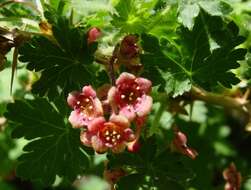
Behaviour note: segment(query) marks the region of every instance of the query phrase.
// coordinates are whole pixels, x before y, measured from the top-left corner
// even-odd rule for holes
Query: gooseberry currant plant
[[[222,138],[228,131],[226,115],[239,121],[243,127],[242,133],[249,134],[251,123],[251,106],[249,102],[250,82],[250,54],[248,50],[251,44],[246,35],[242,35],[235,21],[231,1],[215,0],[210,1],[198,0],[182,0],[176,1],[154,0],[76,1],[60,1],[56,0],[40,1],[13,1],[2,3],[0,7],[11,6],[10,13],[15,10],[16,5],[22,7],[26,15],[16,12],[11,14],[19,16],[28,16],[37,25],[21,29],[11,29],[1,28],[0,53],[0,69],[7,65],[6,55],[13,47],[12,78],[16,69],[23,66],[33,78],[28,82],[31,86],[22,97],[8,104],[4,115],[11,130],[13,138],[24,138],[28,140],[17,162],[16,175],[26,180],[36,181],[46,187],[55,183],[56,177],[64,184],[72,184],[77,188],[85,176],[96,175],[107,181],[110,189],[154,190],[211,189],[240,190],[251,171],[248,167],[251,163],[247,161],[241,165],[239,160],[235,160],[238,150],[228,146]],[[98,158],[103,160],[98,164],[94,161]],[[238,170],[239,166],[243,172],[243,176]]]

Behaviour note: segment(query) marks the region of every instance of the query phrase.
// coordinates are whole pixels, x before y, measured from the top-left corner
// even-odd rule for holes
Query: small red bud
[[[101,35],[101,32],[99,28],[94,27],[92,28],[88,31],[88,44],[95,42]]]

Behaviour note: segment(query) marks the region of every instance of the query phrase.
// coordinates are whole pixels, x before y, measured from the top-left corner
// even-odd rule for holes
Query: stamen
[[[137,85],[136,90],[140,90],[140,87],[138,86]]]
[[[134,95],[134,93],[132,91],[129,96],[130,96],[130,97]]]
[[[122,100],[123,99],[126,97],[123,93],[121,96]]]
[[[85,101],[86,102],[88,103],[90,101],[89,98],[86,98]]]
[[[120,134],[119,134],[115,137],[119,140],[121,136]]]
[[[116,140],[115,138],[112,138],[112,139],[113,144]]]
[[[115,131],[114,130],[112,134],[115,135],[118,133]]]
[[[93,108],[93,106],[91,105],[88,107],[91,111]]]
[[[80,101],[77,101],[77,105],[81,104],[80,103]]]
[[[106,131],[105,134],[107,137],[109,135],[109,131]]]
[[[109,135],[108,137],[107,135],[106,140],[109,141],[110,139]]]
[[[136,99],[139,101],[141,101],[141,98],[139,97]]]

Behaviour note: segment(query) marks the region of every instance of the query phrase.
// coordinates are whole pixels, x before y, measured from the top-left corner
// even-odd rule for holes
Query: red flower
[[[179,131],[179,129],[175,128],[177,129],[174,129],[175,136],[172,142],[172,145],[171,145],[173,149],[174,149],[182,154],[183,154],[193,159],[195,159],[196,158],[198,154],[197,151],[192,148],[188,147],[187,144],[187,138],[185,134],[183,132]]]
[[[101,32],[99,28],[94,27],[92,28],[88,31],[88,38],[87,41],[88,39],[88,44],[95,42],[101,35]]]
[[[132,141],[136,138],[135,137],[132,130],[129,128],[130,124],[128,120],[128,119],[123,116],[117,115],[112,115],[107,123],[103,117],[96,118],[89,124],[87,129],[86,131],[82,131],[81,134],[80,138],[82,143],[87,146],[93,147],[96,152],[101,153],[106,152],[109,148],[115,153],[122,152],[126,147],[127,143]]]
[[[234,163],[231,163],[230,166],[223,171],[223,176],[226,181],[226,183],[224,189],[227,190],[240,190],[242,178],[240,172],[238,172]]]
[[[131,121],[137,116],[138,117],[143,117],[147,115],[151,110],[152,104],[152,99],[148,94],[150,93],[151,89],[151,81],[141,77],[137,78],[133,75],[129,73],[123,72],[116,81],[116,87],[113,87],[109,90],[108,95],[108,99],[112,106],[115,111],[117,106],[119,109],[119,113],[120,115],[124,115],[126,117]]]
[[[138,39],[137,36],[133,35],[129,35],[125,37],[124,38],[121,43],[120,48],[120,54],[126,58],[129,59],[133,58],[137,56],[138,56],[139,52],[139,48],[137,44]]]
[[[100,100],[96,97],[96,93],[91,86],[84,86],[82,90],[82,92],[71,92],[68,96],[67,101],[70,107],[74,109],[75,110],[71,112],[69,119],[70,124],[71,123],[74,128],[79,128],[85,126],[86,126],[95,118],[103,115],[103,111],[102,106]]]

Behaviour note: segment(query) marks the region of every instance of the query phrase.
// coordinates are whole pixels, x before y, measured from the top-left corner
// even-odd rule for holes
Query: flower
[[[128,119],[123,116],[119,115],[112,115],[107,123],[104,117],[100,117],[96,118],[88,125],[87,130],[81,132],[80,139],[83,144],[90,147],[93,147],[96,152],[99,153],[103,153],[110,149],[115,153],[118,153],[123,151],[126,147],[127,143],[132,141],[136,138],[135,137],[132,130],[129,128],[130,124],[128,120]]]
[[[177,128],[175,128],[174,131],[175,136],[173,140],[171,145],[172,149],[173,149],[191,158],[191,159],[195,159],[198,155],[197,151],[192,148],[188,147],[187,144],[187,139],[186,135]]]
[[[236,168],[235,164],[233,163],[231,163],[228,168],[226,168],[223,172],[223,176],[226,181],[226,183],[224,189],[227,190],[240,190],[241,184],[242,179],[241,174]]]
[[[138,38],[137,36],[133,35],[128,35],[124,37],[121,43],[120,48],[120,54],[126,58],[130,59],[134,57],[138,56],[139,52],[139,48],[137,44]]]
[[[87,38],[88,44],[95,42],[101,35],[101,32],[99,28],[95,27],[94,27],[90,29],[87,34],[88,34],[88,40]]]
[[[147,115],[151,110],[152,104],[152,99],[148,94],[150,93],[151,89],[151,81],[148,80],[140,77],[138,78],[133,75],[129,73],[123,72],[116,81],[116,86],[112,87],[111,88],[108,93],[108,99],[114,110],[116,111],[116,108],[119,108],[119,115],[123,115],[129,119],[129,121],[133,121],[136,117],[143,117]]]
[[[68,103],[70,107],[74,109],[71,113],[69,117],[69,121],[72,125],[75,128],[79,128],[85,126],[86,126],[95,118],[103,115],[103,112],[102,105],[99,99],[97,98],[96,93],[91,86],[84,86],[82,90],[82,92],[76,92],[76,91],[69,93],[67,100]]]

